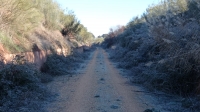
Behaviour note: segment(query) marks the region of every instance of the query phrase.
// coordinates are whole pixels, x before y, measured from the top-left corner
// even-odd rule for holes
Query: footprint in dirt
[[[105,79],[103,78],[101,78],[100,81],[105,81]]]
[[[97,110],[103,112],[107,112],[107,111],[101,108],[97,108]]]
[[[111,105],[110,108],[113,109],[119,109],[120,107],[116,105]]]
[[[93,97],[98,98],[100,97],[100,95],[96,95]]]

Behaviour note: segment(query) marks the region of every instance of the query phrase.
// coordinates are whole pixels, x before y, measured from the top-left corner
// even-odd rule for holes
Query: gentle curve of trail
[[[102,48],[97,48],[91,56],[90,60],[88,60],[85,66],[86,67],[81,70],[76,73],[78,74],[68,79],[67,75],[58,77],[52,82],[48,84],[48,88],[52,91],[57,94],[56,100],[49,104],[47,108],[48,112],[142,112],[148,108],[153,108],[154,99],[150,97],[146,98],[144,94],[136,92],[134,91],[139,91],[140,89],[139,87],[131,85],[127,78],[123,77],[110,61],[108,59],[108,55]]]

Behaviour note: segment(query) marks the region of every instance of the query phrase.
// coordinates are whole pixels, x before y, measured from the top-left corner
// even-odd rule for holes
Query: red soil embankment
[[[7,64],[13,61],[14,59],[15,61],[16,56],[23,56],[23,60],[24,60],[29,63],[33,63],[35,64],[37,69],[41,69],[40,68],[42,65],[46,60],[47,55],[51,54],[51,51],[50,50],[44,51],[46,50],[40,50],[38,51],[26,52],[22,53],[10,54],[6,53],[2,54],[2,59],[3,57],[2,62],[3,60],[4,64]],[[70,51],[66,49],[57,49],[57,54],[60,55],[61,55],[61,54],[66,56],[67,55],[71,52]]]
[[[38,51],[27,52],[21,53],[17,53],[13,54],[5,53],[1,54],[1,57],[4,64],[6,64],[11,63],[14,59],[15,61],[16,56],[23,56],[23,60],[27,61],[26,62],[35,64],[37,69],[41,69],[40,68],[44,62],[46,62],[47,55],[51,54],[52,52],[49,50],[36,50]],[[71,52],[71,50],[69,49],[57,49],[56,51],[58,55],[62,55],[66,56],[70,54]],[[80,47],[73,50],[76,52],[77,52],[81,53],[84,52],[84,47]]]

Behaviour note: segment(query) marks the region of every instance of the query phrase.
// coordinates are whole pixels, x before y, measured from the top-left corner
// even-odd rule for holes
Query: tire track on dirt
[[[57,94],[56,100],[48,105],[47,110],[50,112],[142,112],[148,108],[152,108],[156,106],[151,103],[156,101],[152,98],[148,97],[144,97],[145,94],[133,92],[141,89],[136,86],[131,85],[125,77],[121,76],[119,72],[114,66],[108,59],[108,55],[102,48],[97,48],[91,56],[91,59],[86,62],[86,67],[80,71],[75,75],[68,80],[67,76],[63,76],[59,77],[49,84],[48,85],[52,92]]]

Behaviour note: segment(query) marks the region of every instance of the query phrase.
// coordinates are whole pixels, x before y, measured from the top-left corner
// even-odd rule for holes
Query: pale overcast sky
[[[110,28],[119,25],[126,25],[134,16],[141,15],[146,9],[149,5],[153,4],[157,4],[159,0],[54,0],[57,1],[63,9],[69,8],[67,9],[72,10],[73,10],[78,19],[86,28],[87,26],[88,31],[92,32],[96,37],[105,33],[108,33]]]

